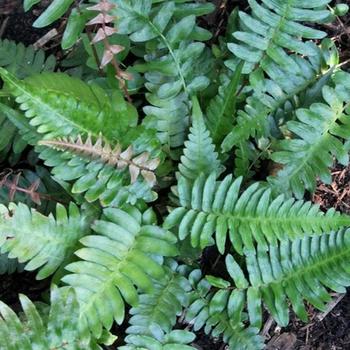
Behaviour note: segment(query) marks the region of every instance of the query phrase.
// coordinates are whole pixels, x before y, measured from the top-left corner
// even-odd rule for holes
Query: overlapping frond
[[[199,246],[203,248],[214,243],[213,236],[215,232],[215,241],[220,253],[224,253],[228,234],[233,247],[241,254],[244,246],[247,250],[253,250],[256,242],[263,247],[268,247],[267,243],[276,244],[278,240],[285,240],[289,238],[296,238],[314,234],[320,234],[349,225],[350,217],[330,209],[327,213],[323,213],[318,207],[310,202],[298,201],[292,198],[288,199],[283,195],[276,197],[272,196],[270,189],[255,183],[240,193],[242,178],[233,180],[231,174],[221,181],[217,181],[215,172],[208,177],[201,175],[193,184],[181,176],[179,180],[177,189],[180,206],[171,211],[164,224],[167,229],[176,228],[181,241],[190,235],[193,247]]]
[[[153,42],[155,43],[146,48],[145,63],[135,66],[140,72],[146,72],[146,87],[149,91],[147,98],[151,105],[144,108],[147,117],[144,122],[146,126],[157,130],[159,139],[170,148],[181,146],[184,142],[189,123],[190,107],[190,96],[206,88],[210,82],[204,73],[208,67],[208,62],[201,66],[198,62],[205,49],[204,43],[198,42],[210,39],[210,33],[196,25],[196,16],[211,12],[214,7],[210,4],[183,4],[172,1],[152,5],[152,0],[129,0],[119,2],[115,12],[119,19],[117,25],[120,33],[129,35],[130,39],[136,43]],[[176,18],[181,12],[181,19]]]
[[[192,285],[191,299],[191,303],[186,312],[186,321],[190,323],[193,327],[194,331],[198,331],[204,327],[204,332],[213,336],[218,337],[222,336],[223,340],[228,344],[230,350],[242,349],[243,350],[258,350],[264,348],[263,339],[258,335],[259,329],[255,327],[246,327],[243,322],[242,314],[239,312],[239,308],[243,308],[242,301],[232,299],[231,303],[227,301],[229,291],[220,291],[215,293],[211,289],[211,285],[203,278],[199,270],[195,270],[190,274],[189,279]]]
[[[90,85],[78,79],[74,78],[62,73],[45,73],[31,76],[23,80],[19,80],[9,72],[0,67],[0,74],[11,94],[15,97],[20,109],[24,111],[27,118],[31,119],[31,124],[36,127],[39,133],[44,134],[51,138],[71,136],[76,137],[80,134],[90,134],[97,138],[101,132],[107,140],[111,141],[119,139],[121,130],[115,127],[125,116],[125,111],[119,111],[115,109],[108,95],[103,89],[96,85]]]
[[[51,291],[50,309],[47,316],[40,314],[35,304],[24,295],[20,295],[20,302],[24,313],[24,317],[19,318],[11,308],[2,302],[0,302],[0,349],[23,350],[31,350],[35,349],[40,350],[56,349],[87,350],[102,350],[91,338],[89,333],[77,327],[77,322],[79,318],[79,307],[73,289],[53,287]]]
[[[150,159],[150,153],[145,152],[135,157],[132,146],[130,146],[124,151],[122,151],[121,145],[117,144],[113,149],[109,144],[104,142],[101,134],[94,144],[90,136],[89,135],[85,141],[82,140],[80,134],[76,140],[67,138],[55,140],[44,140],[38,143],[58,150],[69,152],[76,155],[86,156],[90,160],[99,160],[104,163],[121,170],[128,169],[129,171],[131,183],[135,183],[139,175],[141,175],[151,187],[155,184],[156,179],[154,172],[160,161],[158,158]]]
[[[326,55],[326,49],[315,47],[315,51],[316,55],[311,57],[302,57],[295,55],[289,55],[290,59],[299,67],[299,71],[297,71],[292,75],[289,70],[268,59],[260,63],[260,67],[250,74],[249,79],[250,87],[252,94],[246,100],[246,104],[243,110],[238,111],[235,125],[223,141],[222,146],[223,151],[227,151],[252,137],[258,138],[264,136],[269,136],[277,133],[270,126],[275,124],[275,129],[277,129],[287,121],[293,117],[293,113],[295,109],[301,107],[308,108],[312,102],[316,102],[320,100],[322,87],[330,80],[333,66],[337,64],[337,60],[329,59]]]
[[[156,199],[157,195],[152,189],[156,182],[155,170],[160,162],[161,151],[154,132],[140,128],[133,132],[132,143],[122,152],[122,145],[118,143],[113,147],[100,135],[94,143],[89,135],[83,142],[82,137],[52,140],[43,140],[38,143],[46,148],[38,147],[40,151],[40,157],[45,160],[45,164],[53,168],[52,172],[57,179],[65,181],[73,181],[72,193],[84,193],[87,201],[93,202],[99,199],[104,206],[125,203],[135,203],[139,198],[149,202]]]
[[[71,258],[78,244],[80,238],[89,233],[89,218],[82,215],[76,205],[71,202],[68,212],[62,205],[58,204],[56,208],[56,218],[52,214],[45,216],[33,209],[31,210],[25,205],[20,203],[18,206],[12,203],[8,208],[3,205],[0,206],[0,240],[1,252],[8,253],[9,258],[16,258],[21,262],[26,262],[25,269],[30,271],[40,269],[37,275],[37,279],[42,279],[51,275],[68,260]]]
[[[240,81],[243,66],[244,62],[241,62],[237,67],[230,78],[226,77],[227,72],[223,75],[226,80],[219,86],[218,93],[209,103],[207,110],[206,109],[207,124],[214,142],[216,145],[220,145],[224,138],[231,131],[234,124],[235,117],[237,92]]]
[[[65,268],[72,273],[63,277],[64,282],[74,287],[81,307],[81,323],[89,327],[98,338],[101,334],[103,327],[109,330],[115,320],[119,325],[123,322],[125,315],[125,302],[133,306],[137,305],[139,301],[138,292],[150,293],[155,290],[153,280],[161,280],[166,277],[165,269],[158,263],[163,256],[173,256],[177,255],[176,240],[173,234],[155,225],[143,225],[142,220],[142,214],[136,208],[125,210],[113,208],[108,208],[103,211],[104,217],[93,224],[94,235],[86,236],[80,240],[84,247],[75,252],[80,259]]]
[[[78,193],[85,193],[85,198],[90,202],[99,200],[105,205],[128,202],[135,203],[137,199],[141,198],[147,201],[152,201],[156,199],[156,193],[151,190],[156,181],[154,171],[158,164],[161,153],[160,144],[152,130],[146,130],[142,127],[135,127],[126,132],[125,128],[128,124],[128,120],[134,120],[134,112],[124,106],[126,102],[118,101],[118,107],[114,106],[107,94],[99,86],[91,86],[79,80],[63,74],[43,74],[20,81],[4,69],[1,74],[11,92],[15,97],[26,117],[30,119],[29,126],[18,113],[7,109],[6,113],[20,130],[24,139],[33,144],[47,166],[54,167],[53,173],[59,181],[75,181],[73,192]],[[116,167],[111,163],[111,159],[105,164],[104,158],[114,150],[113,157],[117,154],[118,146],[127,149],[119,155],[125,157],[124,162],[120,161]],[[39,134],[43,134],[44,140],[39,143]],[[89,145],[90,135],[94,141],[93,145]],[[96,161],[96,151],[100,157]],[[101,133],[104,141],[102,145]],[[86,157],[81,157],[82,152]],[[123,166],[126,161],[127,167]],[[69,136],[70,140],[65,140]]]
[[[129,321],[130,325],[125,332],[129,334],[126,338],[127,346],[119,348],[122,349],[135,349],[144,341],[144,346],[146,346],[146,340],[155,347],[161,345],[167,349],[179,349],[182,345],[181,349],[190,349],[191,347],[184,345],[193,341],[194,337],[190,332],[180,331],[171,331],[177,322],[177,317],[181,315],[183,308],[188,306],[189,298],[190,285],[188,281],[181,273],[177,264],[173,261],[168,261],[165,267],[165,276],[160,280],[154,281],[154,292],[140,295],[138,306],[131,309],[130,313],[132,316]]]
[[[228,283],[229,288],[220,290],[217,295],[217,299],[221,304],[222,309],[227,304],[228,309],[233,311],[232,317],[239,317],[247,306],[250,324],[260,328],[262,324],[262,305],[264,304],[275,320],[282,326],[286,326],[289,322],[289,302],[298,317],[306,322],[308,317],[304,304],[304,299],[323,312],[326,308],[326,304],[332,299],[327,289],[343,293],[350,284],[349,264],[350,248],[350,233],[348,229],[317,236],[305,237],[291,241],[284,241],[276,246],[271,246],[267,249],[259,247],[253,251],[247,251],[245,257],[246,274],[232,256],[228,255],[226,259],[227,270],[234,282],[234,287]]]
[[[274,161],[283,165],[283,169],[278,173],[277,177],[270,177],[268,181],[280,192],[292,192],[299,198],[303,197],[305,190],[314,191],[316,184],[317,177],[328,184],[332,180],[329,169],[333,163],[334,158],[344,165],[348,164],[349,158],[346,150],[344,146],[344,142],[350,140],[350,74],[343,72],[336,72],[333,78],[334,86],[325,86],[322,90],[324,103],[313,103],[309,109],[298,109],[296,112],[297,119],[287,123],[287,127],[292,136],[291,138],[280,141],[277,145],[277,152],[274,152],[271,157]]]

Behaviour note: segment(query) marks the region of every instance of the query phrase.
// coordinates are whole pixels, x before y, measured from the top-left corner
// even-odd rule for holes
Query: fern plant
[[[323,210],[309,199],[318,181],[331,182],[330,169],[335,161],[345,165],[349,163],[350,76],[342,68],[337,48],[321,29],[324,23],[329,23],[347,6],[330,7],[330,0],[249,0],[247,9],[234,9],[224,35],[218,38],[216,28],[206,28],[205,16],[215,9],[210,2],[191,0],[142,0],[60,1],[54,0],[34,23],[38,27],[47,26],[69,14],[61,47],[69,50],[69,59],[56,62],[52,57],[6,40],[0,42],[0,125],[1,176],[0,182],[0,274],[35,270],[37,279],[49,279],[51,299],[35,305],[24,295],[19,296],[24,313],[18,315],[7,305],[0,303],[0,349],[100,349],[105,345],[124,350],[184,350],[197,349],[197,335],[218,338],[232,350],[265,348],[261,331],[268,313],[281,327],[288,326],[291,309],[302,321],[307,322],[305,307],[309,304],[322,312],[331,300],[331,291],[344,293],[350,284],[350,216],[330,208]],[[25,10],[32,9],[40,0],[24,0]],[[207,263],[208,254],[214,255],[215,263]],[[73,66],[85,73],[79,76]]]
[[[24,320],[19,319],[15,312],[5,304],[1,302],[0,307],[1,320],[0,325],[0,331],[1,337],[0,344],[3,349],[33,349],[33,347],[40,349],[46,349],[61,348],[81,350],[86,349],[102,349],[95,341],[90,338],[89,334],[76,328],[76,324],[79,314],[79,307],[72,289],[52,287],[50,302],[51,305],[49,310],[44,310],[43,314],[39,312],[34,303],[29,300],[25,295],[20,295],[20,300],[25,316]]]

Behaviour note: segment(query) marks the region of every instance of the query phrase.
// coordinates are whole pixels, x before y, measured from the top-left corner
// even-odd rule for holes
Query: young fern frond
[[[212,173],[209,177],[203,175],[199,176],[193,184],[181,176],[179,180],[177,189],[180,206],[171,211],[163,224],[166,229],[177,228],[179,239],[183,240],[190,235],[192,246],[204,248],[214,243],[213,236],[215,232],[215,242],[220,253],[224,253],[228,234],[233,247],[238,253],[242,254],[244,250],[254,250],[255,243],[259,243],[261,247],[268,248],[268,243],[276,245],[277,241],[302,237],[308,235],[317,235],[344,227],[350,224],[350,217],[330,209],[326,214],[319,210],[319,206],[300,200],[288,199],[283,195],[273,197],[270,189],[255,183],[240,194],[242,178],[233,180],[231,174],[220,181],[216,181],[216,174]]]
[[[210,33],[196,25],[196,16],[211,12],[214,7],[210,4],[178,4],[172,0],[152,6],[152,0],[130,0],[119,2],[115,12],[119,19],[117,23],[120,33],[129,34],[130,39],[136,43],[153,42],[153,48],[147,51],[144,64],[139,64],[135,68],[141,72],[146,72],[145,77],[147,81],[146,86],[150,93],[146,96],[152,106],[146,106],[144,110],[147,116],[144,123],[147,127],[157,129],[159,140],[170,148],[180,147],[184,141],[189,122],[190,107],[189,100],[190,96],[206,88],[210,82],[200,70],[197,72],[195,67],[200,66],[196,62],[205,49],[204,43],[198,42],[210,39]],[[177,12],[181,12],[181,19],[177,20]]]
[[[139,300],[138,291],[149,293],[154,291],[153,279],[160,280],[165,277],[165,269],[158,263],[163,256],[173,256],[177,255],[176,240],[173,234],[155,225],[143,225],[141,212],[134,208],[127,211],[114,208],[106,208],[102,219],[94,222],[92,228],[96,234],[84,237],[80,242],[85,246],[74,253],[81,259],[72,263],[65,268],[72,273],[62,277],[64,282],[74,287],[81,307],[81,314],[80,321],[83,326],[89,328],[96,337],[100,337],[104,328],[108,330],[112,327],[114,320],[119,324],[123,322],[125,315],[125,302],[133,306],[137,305]]]
[[[94,144],[90,136],[90,134],[84,142],[80,134],[76,140],[67,138],[55,140],[44,140],[39,142],[39,145],[43,145],[62,151],[66,151],[76,155],[84,156],[91,160],[98,160],[120,170],[129,169],[131,184],[135,183],[140,174],[151,187],[156,183],[156,177],[154,173],[160,162],[159,158],[150,159],[149,153],[145,152],[135,157],[132,146],[129,146],[124,152],[118,143],[113,149],[108,143],[105,143],[101,134]]]
[[[244,62],[241,62],[237,67],[228,82],[225,81],[219,88],[218,93],[209,103],[207,110],[206,109],[207,124],[214,142],[216,145],[220,145],[224,138],[232,129],[234,121],[236,105],[237,91],[239,85]]]
[[[326,310],[326,304],[332,299],[326,288],[337,292],[344,293],[350,284],[350,274],[347,262],[350,256],[350,230],[342,230],[319,236],[305,237],[291,241],[283,241],[277,246],[270,246],[267,250],[259,246],[255,251],[246,251],[245,260],[245,265],[248,271],[247,279],[242,269],[232,256],[228,255],[226,259],[227,270],[234,282],[235,288],[231,287],[219,292],[225,294],[225,298],[220,299],[237,306],[235,317],[242,312],[246,302],[251,325],[261,328],[262,322],[262,304],[266,305],[267,309],[280,326],[286,326],[289,322],[289,301],[294,311],[300,319],[306,322],[308,317],[304,304],[304,299],[321,311]]]
[[[23,350],[31,350],[34,348],[40,350],[54,349],[91,350],[103,350],[91,337],[89,333],[77,327],[77,322],[79,318],[79,307],[74,292],[71,288],[61,288],[53,287],[51,291],[50,309],[47,315],[41,315],[33,302],[28,299],[25,295],[20,295],[20,302],[24,313],[24,317],[19,318],[11,308],[2,302],[0,302],[0,349]]]
[[[287,122],[288,131],[293,134],[292,138],[280,141],[277,145],[277,152],[274,152],[271,157],[274,161],[283,165],[283,169],[278,173],[277,177],[271,177],[268,179],[271,185],[280,192],[291,192],[299,198],[303,197],[305,190],[314,191],[317,177],[326,183],[330,183],[331,177],[329,168],[331,167],[335,157],[342,165],[347,165],[349,161],[349,157],[344,146],[344,141],[350,140],[350,74],[343,72],[336,72],[333,78],[335,87],[325,86],[322,90],[324,103],[315,103],[311,105],[309,109],[300,109],[295,112],[298,120]]]
[[[147,341],[155,347],[160,344],[164,345],[167,344],[167,348],[172,349],[168,343],[172,342],[177,344],[177,348],[186,349],[192,348],[184,345],[194,340],[194,335],[189,332],[179,331],[171,332],[176,323],[177,317],[181,315],[183,308],[188,306],[188,294],[191,289],[189,282],[178,270],[177,263],[169,261],[169,266],[164,266],[165,274],[162,280],[153,281],[155,290],[151,293],[139,295],[139,305],[130,310],[131,317],[129,321],[130,326],[126,329],[127,336],[125,340],[128,345],[118,349],[136,349],[136,346],[141,346],[142,339]],[[178,338],[174,337],[177,332]],[[147,346],[145,342],[142,346]]]
[[[71,259],[80,239],[85,235],[89,234],[89,219],[80,213],[76,205],[71,202],[68,212],[62,205],[58,204],[56,208],[56,218],[52,214],[45,216],[21,203],[18,206],[12,203],[8,208],[2,205],[0,207],[0,244],[2,253],[8,253],[9,258],[16,258],[22,263],[26,263],[24,268],[29,271],[39,269],[36,279],[43,279],[51,275],[65,263]]]
[[[165,272],[163,279],[154,281],[154,291],[150,294],[143,294],[139,296],[139,305],[131,309],[130,313],[132,316],[129,321],[130,325],[126,332],[129,334],[140,334],[153,336],[160,340],[165,333],[170,333],[176,322],[177,317],[180,316],[184,307],[188,306],[188,293],[191,288],[188,280],[177,271],[178,267],[175,262],[171,262],[170,266],[164,266]]]
[[[259,329],[255,327],[245,327],[243,321],[242,313],[238,310],[243,307],[242,301],[232,299],[229,303],[226,295],[230,292],[222,291],[215,293],[211,290],[211,286],[207,280],[203,279],[200,270],[194,270],[189,277],[192,287],[192,291],[190,295],[190,305],[186,311],[186,321],[193,326],[193,331],[198,331],[204,327],[204,332],[213,336],[218,337],[222,336],[224,342],[228,344],[230,350],[242,349],[243,350],[259,350],[264,348],[263,339],[258,335]]]
[[[218,155],[215,151],[215,147],[210,136],[209,132],[206,127],[201,109],[200,108],[197,98],[193,98],[192,101],[193,105],[192,110],[192,126],[188,138],[184,145],[183,156],[181,156],[181,162],[178,167],[181,175],[190,180],[194,180],[201,174],[209,175],[215,171],[218,175],[222,172],[222,167],[218,158]]]

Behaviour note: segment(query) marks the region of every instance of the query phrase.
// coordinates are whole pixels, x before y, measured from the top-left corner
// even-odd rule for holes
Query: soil
[[[320,313],[311,307],[308,309],[310,320],[308,324],[301,323],[293,315],[290,326],[284,329],[280,329],[272,322],[266,330],[267,344],[267,349],[272,350],[350,350],[350,292],[320,321]],[[50,30],[50,28],[35,29],[31,26],[46,3],[51,1],[42,1],[40,6],[36,6],[34,11],[24,13],[21,0],[0,0],[0,39],[4,38],[22,42],[27,45],[34,43]],[[332,173],[333,177],[331,185],[318,183],[317,191],[311,199],[316,203],[320,204],[321,208],[325,210],[333,207],[342,212],[350,214],[350,168],[336,165]],[[35,274],[25,272],[20,274],[7,275],[1,276],[0,291],[0,299],[16,309],[18,308],[18,293],[23,293],[29,296],[33,301],[42,299],[42,294],[48,287],[50,281],[35,281]],[[332,25],[324,26],[332,40],[335,41],[340,50],[341,62],[345,62],[344,68],[350,68],[350,14]],[[228,15],[234,6],[239,6],[242,10],[247,6],[247,2],[239,0],[213,0],[218,9],[213,15],[208,16],[205,20],[208,27],[215,28],[217,35],[225,31],[225,25]],[[203,350],[223,350],[226,346],[217,339],[211,339],[202,333],[198,333],[196,345]],[[56,48],[56,52],[59,56],[57,44],[48,48],[51,54],[52,47]],[[61,33],[61,25],[56,23],[56,27]],[[340,295],[334,295],[334,300],[340,299]]]

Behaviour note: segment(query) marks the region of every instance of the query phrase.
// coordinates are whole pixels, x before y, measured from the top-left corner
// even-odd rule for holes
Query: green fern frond
[[[135,183],[140,174],[152,188],[156,182],[156,177],[154,173],[161,160],[157,158],[149,159],[151,155],[145,152],[135,157],[132,146],[129,146],[126,150],[122,152],[121,145],[117,144],[113,149],[108,143],[105,143],[101,134],[94,144],[90,136],[88,136],[84,143],[82,139],[80,134],[76,140],[72,139],[44,140],[39,142],[39,145],[43,145],[62,151],[66,151],[70,153],[87,157],[90,160],[98,160],[104,163],[121,170],[128,169],[130,174],[131,183]]]
[[[68,212],[62,205],[58,204],[56,208],[56,219],[52,214],[45,216],[21,203],[18,206],[12,203],[8,208],[2,205],[0,207],[0,240],[1,252],[8,253],[9,258],[16,258],[21,262],[27,262],[25,269],[30,271],[40,269],[37,275],[37,279],[43,279],[51,275],[68,260],[71,258],[78,244],[80,238],[89,233],[89,219],[81,215],[75,204],[71,203]]]
[[[183,151],[183,155],[181,158],[181,163],[178,165],[180,174],[190,180],[194,180],[202,173],[206,175],[209,175],[215,171],[218,175],[222,172],[222,167],[218,158],[218,155],[215,151],[215,147],[208,131],[205,125],[203,115],[196,97],[191,100],[193,104],[192,125],[188,139],[185,143],[185,147]]]
[[[140,334],[152,336],[161,341],[165,333],[170,333],[172,329],[175,325],[177,316],[180,316],[182,309],[188,305],[188,293],[191,288],[186,278],[176,271],[178,267],[174,261],[170,267],[164,266],[165,274],[162,280],[154,281],[154,291],[150,294],[143,294],[139,296],[139,305],[131,309],[130,313],[132,316],[129,321],[130,325],[126,331],[129,334]]]
[[[234,122],[236,106],[237,91],[240,81],[243,65],[242,61],[236,68],[234,73],[228,82],[224,82],[219,88],[218,93],[209,103],[207,110],[206,109],[207,124],[214,142],[217,145],[221,144],[224,138],[232,129]]]
[[[7,88],[15,98],[20,108],[24,111],[27,118],[31,119],[31,124],[36,127],[39,133],[47,135],[51,138],[71,136],[76,137],[80,134],[90,134],[97,139],[101,132],[105,138],[112,142],[120,137],[119,130],[115,127],[123,116],[114,109],[108,96],[98,85],[89,85],[80,80],[61,73],[44,73],[32,76],[23,80],[19,80],[9,72],[4,69],[0,68],[0,74],[5,83]]]
[[[25,47],[22,43],[17,43],[6,39],[4,40],[0,40],[0,67],[6,68],[10,72],[20,79],[22,79],[37,73],[40,73],[44,71],[54,71],[56,64],[56,59],[52,54],[46,58],[44,50],[37,50],[32,46]]]
[[[21,113],[15,109],[3,103],[0,103],[0,112],[16,127],[21,138],[25,144],[34,145],[41,139],[41,135],[37,132],[34,126],[30,125],[29,119],[25,117],[23,113]]]
[[[52,171],[57,181],[74,181],[72,189],[73,193],[85,193],[85,197],[88,202],[93,202],[99,199],[104,206],[114,204],[118,205],[127,202],[134,203],[141,198],[148,202],[154,201],[157,197],[156,193],[151,190],[154,183],[154,171],[139,168],[143,175],[139,176],[136,182],[131,183],[130,172],[130,167],[122,169],[118,169],[114,166],[107,163],[101,159],[102,155],[96,154],[96,150],[82,158],[80,145],[77,150],[73,143],[79,143],[80,134],[77,138],[70,137],[66,146],[62,145],[62,141],[42,140],[41,136],[23,115],[5,105],[0,104],[0,111],[4,111],[13,124],[18,128],[22,138],[30,144],[35,146],[36,151],[39,153],[39,157],[45,161],[45,165],[53,167]],[[154,132],[138,127],[123,135],[124,141],[122,146],[124,147],[124,143],[130,142],[133,150],[137,154],[136,159],[143,154],[149,154],[151,158],[149,162],[153,168],[162,156],[159,142],[156,138]],[[72,143],[74,150],[67,146]],[[136,175],[136,168],[132,175]],[[100,150],[97,153],[105,152]]]
[[[299,198],[303,197],[305,190],[314,191],[316,184],[316,180],[318,175],[323,182],[330,183],[331,177],[329,169],[333,163],[334,158],[344,165],[348,165],[349,157],[344,146],[344,141],[350,140],[350,124],[349,120],[350,112],[350,74],[343,72],[336,72],[333,78],[335,87],[325,86],[322,91],[324,103],[315,103],[311,105],[309,109],[300,109],[296,111],[297,120],[288,122],[287,127],[290,133],[292,133],[292,138],[280,141],[277,145],[278,150],[272,154],[271,158],[278,163],[283,164],[283,169],[278,173],[277,177],[271,177],[268,179],[272,186],[280,192],[292,192]]]
[[[20,295],[20,301],[25,317],[20,319],[12,309],[2,302],[0,302],[0,349],[23,350],[33,350],[34,348],[40,350],[56,349],[87,350],[102,350],[91,338],[88,332],[82,330],[77,327],[77,322],[79,318],[79,308],[73,289],[53,287],[51,291],[51,303],[50,310],[48,315],[41,315],[33,302],[31,302],[25,295]]]
[[[193,350],[198,349],[189,345],[195,339],[195,335],[189,331],[181,330],[174,330],[166,335],[162,341],[158,341],[151,337],[143,335],[128,335],[125,340],[131,345],[127,345],[119,347],[118,346],[118,350],[144,350],[148,349],[167,350]]]
[[[235,152],[235,166],[234,173],[235,177],[240,177],[241,175],[244,179],[248,179],[252,178],[255,173],[255,170],[260,167],[260,159],[269,157],[265,155],[265,150],[261,150],[256,147],[251,141],[247,141],[245,142],[240,142],[237,146]]]
[[[236,287],[231,291],[232,287],[220,292],[226,295],[225,300],[234,305],[240,305],[241,313],[246,301],[250,322],[258,327],[262,325],[262,304],[266,305],[268,310],[279,325],[286,326],[289,322],[289,301],[293,309],[299,318],[306,322],[308,317],[305,309],[303,300],[307,301],[323,312],[331,298],[326,288],[343,293],[350,284],[349,262],[350,252],[350,230],[341,230],[333,233],[281,242],[278,246],[271,246],[267,249],[259,247],[254,251],[246,252],[245,263],[248,273],[247,279],[242,269],[232,256],[228,255],[226,259],[227,269]]]
[[[203,279],[200,270],[195,270],[190,274],[189,279],[192,285],[191,302],[186,312],[186,321],[193,326],[194,331],[198,331],[204,327],[204,332],[213,336],[218,337],[222,336],[223,340],[228,344],[230,350],[242,349],[243,350],[258,350],[264,348],[263,339],[258,335],[259,329],[254,327],[247,327],[242,323],[243,318],[241,310],[243,308],[242,301],[232,298],[228,302],[228,298],[229,291],[220,291],[215,293],[211,290],[211,286],[207,280]]]
[[[135,68],[141,72],[146,72],[146,88],[151,92],[146,96],[152,106],[146,106],[144,110],[147,116],[144,123],[147,127],[156,129],[161,142],[171,148],[179,147],[184,143],[189,121],[190,108],[189,97],[209,86],[209,80],[201,70],[200,64],[195,63],[204,52],[205,48],[204,44],[200,42],[210,38],[210,33],[196,25],[196,15],[211,12],[214,7],[210,4],[179,4],[171,0],[152,7],[152,0],[130,0],[119,2],[115,12],[119,19],[117,25],[120,33],[130,35],[130,39],[137,43],[154,42],[154,47],[150,46],[150,50],[146,51],[145,64],[138,64]],[[177,13],[181,13],[181,18],[175,21]]]
[[[271,132],[271,124],[275,124],[275,129],[277,129],[287,121],[293,117],[293,113],[295,109],[300,107],[307,108],[314,102],[320,100],[322,88],[329,82],[333,71],[332,62],[326,64],[325,53],[323,49],[315,46],[315,52],[318,54],[309,58],[301,57],[294,55],[289,56],[301,70],[292,74],[286,69],[279,66],[269,58],[261,63],[261,67],[250,74],[249,80],[252,91],[252,95],[247,98],[245,109],[238,112],[236,123],[232,130],[225,138],[222,144],[222,150],[226,152],[236,145],[236,147],[242,142],[246,142],[251,136],[256,138],[270,136]]]
[[[263,105],[262,105],[260,101],[252,96],[247,98],[247,103],[244,109],[237,112],[236,121],[237,124],[233,127],[231,132],[225,137],[222,143],[221,148],[223,152],[227,152],[233,147],[238,145],[243,142],[246,142],[250,137],[257,138],[269,136],[270,129],[269,127],[268,118],[270,110]]]
[[[8,254],[0,254],[0,275],[7,274],[12,274],[16,272],[22,272],[24,269],[24,265],[19,263],[17,259],[10,259],[8,256]]]
[[[102,220],[95,221],[93,225],[94,235],[84,237],[80,242],[85,246],[75,253],[81,260],[68,265],[66,269],[73,273],[63,277],[63,281],[74,287],[81,307],[81,324],[88,326],[97,337],[101,335],[103,327],[109,330],[114,320],[119,324],[123,323],[125,310],[124,301],[133,306],[137,306],[139,299],[135,285],[142,292],[150,293],[154,291],[153,279],[160,280],[165,277],[165,269],[158,263],[163,256],[173,256],[177,255],[176,239],[171,233],[157,226],[143,224],[141,212],[134,208],[127,211],[111,208],[106,208]]]
[[[129,321],[130,326],[126,329],[126,334],[130,334],[125,339],[128,345],[120,349],[135,349],[132,346],[140,345],[139,340],[147,338],[150,342],[164,344],[169,343],[171,338],[177,333],[183,337],[176,340],[178,348],[183,344],[190,343],[195,337],[188,332],[181,331],[171,332],[177,321],[177,316],[180,316],[184,307],[188,306],[188,293],[191,289],[189,282],[181,273],[177,264],[173,261],[168,261],[165,267],[165,276],[160,280],[154,281],[154,292],[147,294],[143,294],[139,296],[139,305],[130,310],[131,317]],[[187,337],[193,337],[191,340]]]
[[[125,151],[121,152],[123,145],[118,144],[112,148],[107,141],[102,141],[104,137],[100,136],[94,144],[89,136],[84,143],[79,135],[77,139],[64,140],[44,140],[40,142],[41,146],[37,147],[41,158],[45,160],[45,165],[53,167],[52,172],[56,179],[64,181],[73,181],[72,193],[83,193],[88,202],[100,201],[103,206],[118,205],[125,203],[135,203],[139,198],[149,202],[154,201],[157,197],[156,192],[152,191],[156,178],[154,172],[160,161],[161,153],[160,145],[153,131],[137,127],[123,137],[131,142]]]
[[[286,1],[282,0],[263,0],[259,1],[253,0],[248,0],[251,11],[250,15],[243,12],[239,12],[239,17],[241,30],[232,33],[237,42],[228,44],[229,49],[239,58],[245,61],[245,70],[248,71],[253,69],[255,65],[261,65],[267,60],[271,60],[288,71],[293,75],[303,69],[287,53],[287,51],[296,53],[302,56],[313,56],[318,55],[310,41],[304,41],[300,39],[321,39],[326,36],[326,33],[299,22],[320,23],[325,21],[331,14],[327,7],[331,0],[323,0],[312,2],[293,0]]]
[[[177,190],[180,203],[179,207],[170,212],[164,223],[166,229],[177,228],[179,239],[183,240],[190,235],[192,247],[203,247],[213,244],[213,236],[215,232],[215,242],[220,253],[224,253],[228,233],[231,243],[237,252],[242,253],[244,247],[249,250],[253,250],[256,242],[267,248],[267,243],[276,244],[278,240],[285,240],[289,238],[296,238],[313,234],[320,234],[349,225],[350,217],[339,213],[332,209],[325,213],[319,210],[318,206],[310,202],[298,201],[291,198],[287,200],[284,195],[273,197],[270,189],[255,183],[240,194],[242,178],[233,180],[231,174],[221,181],[217,181],[215,172],[208,177],[203,175],[197,178],[193,184],[181,176],[179,180]]]

